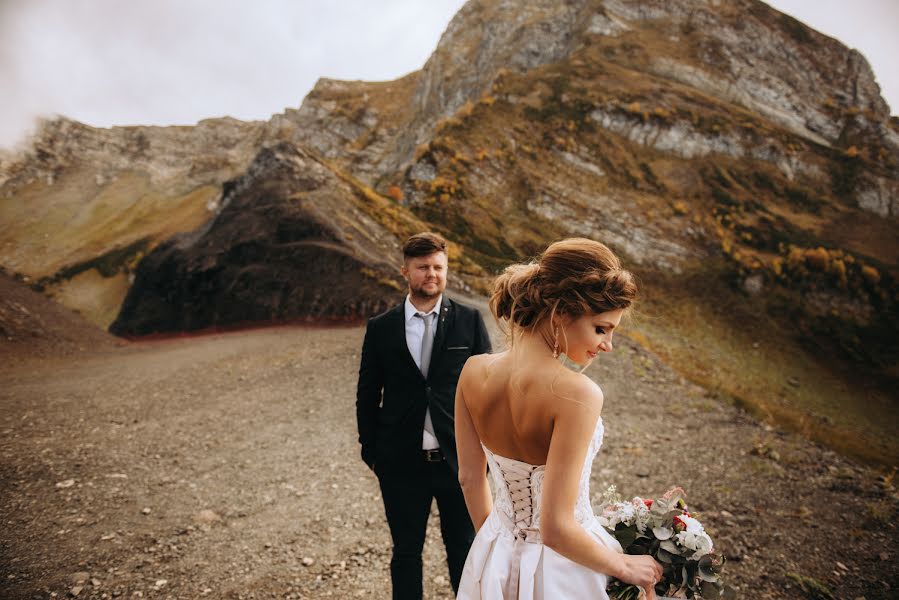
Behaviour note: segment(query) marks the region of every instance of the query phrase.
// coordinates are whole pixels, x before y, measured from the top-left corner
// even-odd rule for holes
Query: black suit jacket
[[[357,420],[363,460],[371,467],[376,463],[384,468],[399,467],[416,459],[421,451],[425,414],[429,406],[436,437],[453,472],[459,471],[454,432],[454,406],[456,387],[464,363],[470,356],[491,352],[491,345],[483,319],[477,310],[449,299],[444,294],[437,326],[427,380],[421,373],[408,349],[405,333],[404,303],[369,320],[363,344],[357,391]]]

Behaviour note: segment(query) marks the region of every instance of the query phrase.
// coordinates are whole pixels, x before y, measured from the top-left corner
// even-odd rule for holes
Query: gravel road
[[[357,456],[354,397],[363,327],[315,328],[284,327],[147,342],[64,357],[16,361],[0,368],[0,598],[58,598],[389,598],[389,537],[376,481]],[[605,389],[606,444],[594,465],[592,493],[597,501],[612,482],[625,495],[655,496],[677,483],[687,489],[691,503],[730,560],[726,569],[744,599],[812,598],[800,588],[825,584],[837,598],[891,598],[899,585],[895,565],[897,499],[891,477],[853,463],[807,441],[765,425],[678,376],[623,335],[615,351],[587,370]],[[426,598],[451,598],[437,518],[431,518],[425,554]]]

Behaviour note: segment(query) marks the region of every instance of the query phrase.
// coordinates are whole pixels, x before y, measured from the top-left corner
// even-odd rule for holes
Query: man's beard
[[[414,298],[426,299],[427,300],[433,299],[441,295],[443,290],[442,290],[440,284],[435,282],[436,290],[434,293],[425,292],[423,288],[426,284],[413,289],[410,285],[410,295]]]

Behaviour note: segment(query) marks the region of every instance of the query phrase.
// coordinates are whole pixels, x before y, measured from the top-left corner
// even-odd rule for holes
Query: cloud
[[[208,117],[228,115],[243,119],[265,119],[289,106],[295,108],[319,77],[374,80],[392,79],[422,67],[453,14],[462,4],[461,0],[420,2],[347,0],[339,3],[319,1],[258,0],[254,3],[200,0],[190,2],[94,0],[85,3],[66,0],[7,0],[0,5],[0,89],[5,89],[0,127],[0,145],[10,146],[38,115],[59,113],[98,127],[119,124],[189,124]]]
[[[120,124],[191,124],[205,118],[227,115],[243,119],[266,119],[288,107],[297,107],[319,77],[343,79],[390,80],[422,67],[463,0],[340,0],[257,0],[252,3],[234,0],[0,0],[0,146],[9,146],[22,137],[37,116],[59,114],[99,127]],[[899,20],[899,3],[874,0],[856,0],[850,7],[842,0],[824,0],[811,4],[801,0],[774,0],[772,4],[821,30],[859,47],[874,66],[886,98],[899,99],[899,77],[891,63],[899,51],[892,29]]]

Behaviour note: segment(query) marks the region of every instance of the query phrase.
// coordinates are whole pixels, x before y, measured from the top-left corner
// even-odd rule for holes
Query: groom
[[[393,544],[393,552],[390,565],[394,599],[422,599],[422,553],[431,503],[436,497],[453,590],[457,590],[461,574],[474,533],[458,480],[458,466],[454,433],[454,398],[459,375],[468,356],[490,352],[491,344],[480,312],[443,296],[447,274],[446,240],[434,233],[420,233],[409,238],[403,246],[404,263],[401,270],[410,290],[405,302],[369,320],[364,339],[357,391],[357,418],[362,458],[378,477]]]

